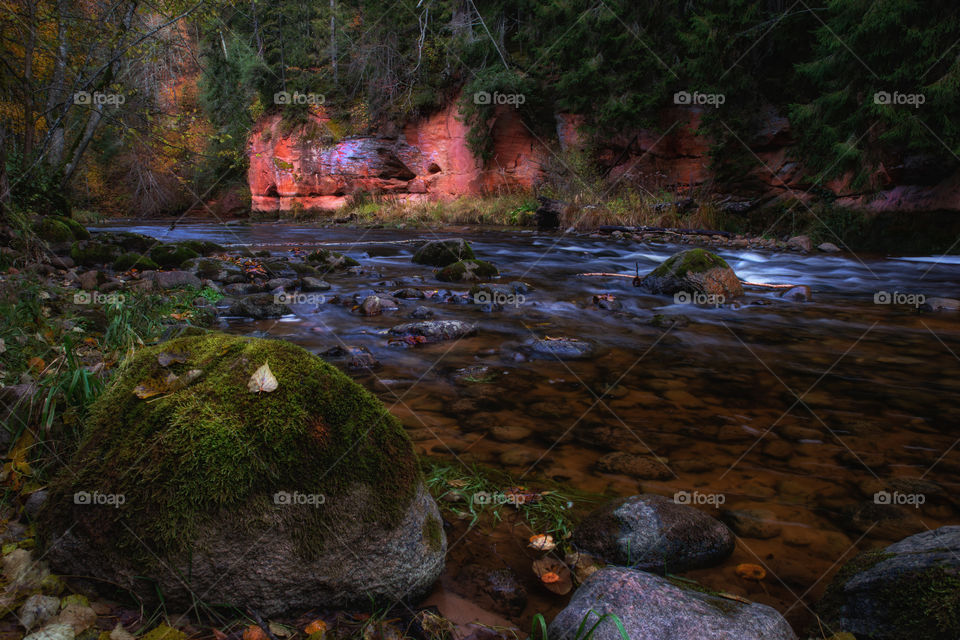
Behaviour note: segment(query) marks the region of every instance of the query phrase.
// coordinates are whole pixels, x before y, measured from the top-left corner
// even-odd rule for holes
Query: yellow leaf
[[[252,392],[256,393],[265,392],[271,392],[277,389],[279,383],[269,368],[268,363],[264,363],[261,367],[254,372],[248,383],[248,389]]]

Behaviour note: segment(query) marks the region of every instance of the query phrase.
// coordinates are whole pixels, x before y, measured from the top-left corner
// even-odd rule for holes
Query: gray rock
[[[772,607],[756,603],[744,603],[679,586],[661,577],[631,569],[608,567],[596,572],[580,586],[565,609],[561,611],[549,626],[548,637],[558,640],[575,640],[581,624],[586,618],[588,630],[602,617],[608,614],[616,615],[623,625],[630,640],[796,640],[796,636],[787,621]],[[615,621],[607,618],[597,626],[591,640],[623,640]]]
[[[473,259],[475,256],[469,244],[461,238],[430,241],[421,246],[414,255],[412,259],[414,263],[440,267],[444,267],[462,260]]]
[[[960,311],[960,300],[955,299],[934,297],[934,298],[925,299],[919,308],[925,311],[945,312],[953,312]]]
[[[808,302],[812,301],[812,295],[809,287],[804,285],[799,285],[786,290],[780,294],[780,297],[791,302]]]
[[[273,278],[267,281],[266,286],[268,290],[275,290],[279,288],[285,290],[294,288],[296,284],[296,280],[292,278],[279,277],[277,278]]]
[[[611,563],[649,571],[676,573],[716,565],[731,555],[735,545],[734,536],[724,524],[697,509],[658,495],[643,494],[612,501],[589,514],[574,532],[573,541],[581,549],[589,552]]]
[[[433,310],[423,306],[418,306],[410,313],[408,317],[415,319],[424,320],[428,319],[433,318],[434,314]]]
[[[622,451],[616,451],[601,457],[597,462],[596,466],[598,471],[606,473],[617,473],[629,475],[641,479],[656,480],[669,478],[673,475],[668,467],[654,458]]]
[[[812,242],[808,236],[804,235],[800,235],[789,238],[787,242],[787,247],[793,250],[800,251],[807,253],[811,251],[813,247]]]
[[[824,242],[817,246],[818,250],[823,252],[830,253],[834,253],[842,251],[838,246],[832,243],[828,242]]]
[[[839,571],[817,607],[826,627],[853,633],[858,639],[883,640],[900,640],[906,638],[923,638],[927,640],[953,640],[960,637],[960,617],[956,616],[957,596],[960,582],[960,526],[947,526],[913,535],[883,549],[860,554]]]
[[[41,508],[48,498],[48,489],[41,489],[31,493],[27,498],[24,505],[24,510],[26,514],[30,519],[34,519]]]
[[[561,338],[559,339],[538,339],[525,346],[522,350],[526,352],[533,357],[567,360],[591,359],[595,354],[595,346],[587,341],[575,338]]]
[[[337,346],[320,353],[321,357],[328,360],[335,361],[342,361],[347,369],[352,371],[380,369],[382,365],[366,347],[362,346],[357,347],[351,346]]]
[[[224,287],[224,292],[226,295],[233,296],[249,295],[255,293],[263,292],[264,287],[254,283],[244,282],[242,283],[235,283],[229,284]]]
[[[163,289],[168,289],[187,286],[190,286],[198,288],[202,286],[201,280],[195,275],[186,271],[159,271],[154,273],[153,279],[157,286]]]
[[[433,320],[401,324],[390,329],[388,334],[401,337],[423,337],[427,343],[431,343],[474,335],[478,329],[478,324],[455,320]]]
[[[306,276],[301,279],[301,290],[305,292],[313,292],[326,291],[332,288],[330,284],[320,278],[310,276]]]
[[[96,270],[90,270],[79,275],[79,280],[81,288],[86,291],[92,291],[97,289],[100,279],[100,273]]]
[[[228,315],[247,317],[257,319],[278,318],[293,313],[289,305],[279,304],[273,294],[266,293],[247,296],[238,299],[231,304],[228,311]]]

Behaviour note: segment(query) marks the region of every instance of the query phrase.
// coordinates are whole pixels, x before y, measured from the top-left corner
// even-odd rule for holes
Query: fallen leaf
[[[550,551],[557,547],[556,546],[553,536],[546,534],[535,534],[529,538],[529,544],[528,546],[538,551]]]
[[[28,361],[28,365],[29,369],[33,371],[38,373],[43,371],[46,366],[45,362],[42,358],[38,357],[31,357]]]
[[[252,393],[271,392],[278,388],[278,382],[269,368],[268,363],[264,363],[261,367],[254,372],[248,383],[248,388]]]
[[[316,619],[308,624],[305,628],[304,631],[307,635],[311,635],[318,632],[324,632],[327,630],[327,626],[326,622],[321,619]]]
[[[744,563],[737,565],[735,571],[736,575],[742,579],[750,581],[760,581],[766,577],[766,572],[764,568],[755,564]]]
[[[243,634],[243,640],[269,640],[268,636],[266,635],[261,627],[257,625],[250,625],[245,630]]]
[[[162,352],[157,357],[158,363],[163,367],[168,367],[172,364],[177,363],[185,363],[188,357],[186,353],[178,352]]]
[[[542,585],[549,590],[560,595],[564,595],[570,592],[572,588],[572,583],[570,571],[565,564],[553,558],[547,557],[534,561],[533,566],[534,572],[540,580]]]

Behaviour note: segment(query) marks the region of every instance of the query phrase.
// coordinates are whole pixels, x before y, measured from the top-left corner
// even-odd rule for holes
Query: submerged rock
[[[954,640],[960,636],[960,526],[947,526],[913,535],[883,549],[860,554],[839,571],[817,607],[826,627],[853,633],[860,640],[898,640],[904,638],[923,638],[927,640]]]
[[[591,358],[595,355],[596,349],[593,343],[576,338],[559,338],[555,339],[537,339],[525,346],[521,349],[533,357],[544,358],[555,358],[561,360],[574,360]]]
[[[652,457],[617,451],[601,457],[596,465],[598,471],[608,473],[621,473],[639,478],[652,480],[669,478],[673,475],[667,466]]]
[[[289,305],[279,304],[275,295],[270,293],[263,293],[244,296],[238,299],[231,304],[228,311],[228,315],[246,317],[258,319],[278,318],[293,312]]]
[[[340,253],[324,249],[322,249],[310,254],[307,258],[308,262],[319,267],[324,272],[360,266],[359,262],[351,258]]]
[[[416,337],[423,338],[422,342],[431,343],[460,338],[475,334],[477,330],[477,324],[456,320],[431,320],[401,324],[390,329],[389,334],[400,337]]]
[[[139,351],[92,407],[83,442],[65,470],[50,484],[50,495],[38,518],[38,529],[48,548],[46,557],[59,573],[86,576],[125,589],[154,604],[159,592],[167,606],[189,607],[198,593],[208,600],[241,609],[254,608],[266,616],[318,607],[370,606],[371,601],[392,605],[404,593],[414,599],[425,593],[442,569],[446,543],[437,507],[425,488],[411,444],[401,425],[376,398],[332,366],[290,342],[213,334],[178,339]],[[252,375],[267,364],[277,385],[251,383]]]
[[[433,240],[426,243],[417,250],[412,259],[413,263],[439,267],[443,267],[464,260],[474,260],[475,255],[470,245],[462,238]]]
[[[669,258],[640,281],[638,285],[643,290],[656,294],[672,295],[681,292],[720,295],[729,298],[743,296],[743,288],[736,274],[722,258],[705,250],[697,248],[683,251]]]
[[[589,514],[574,532],[573,540],[577,547],[593,554],[608,562],[648,571],[677,573],[718,564],[731,555],[735,546],[734,536],[724,524],[697,509],[655,494],[643,494],[612,501]]]
[[[606,614],[616,615],[623,625],[629,640],[795,640],[796,636],[785,619],[771,607],[756,603],[745,603],[696,590],[645,572],[622,568],[608,567],[595,572],[580,586],[565,609],[561,611],[549,626],[549,637],[558,640],[574,640],[583,636],[577,632],[585,620],[584,628],[589,629]],[[624,640],[614,620],[607,618],[598,625],[591,640]]]

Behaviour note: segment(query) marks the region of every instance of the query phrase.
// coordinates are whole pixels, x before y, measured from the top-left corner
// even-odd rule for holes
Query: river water
[[[462,234],[478,255],[499,265],[502,283],[525,281],[531,290],[493,312],[477,306],[411,300],[397,312],[366,318],[342,304],[294,305],[297,314],[270,321],[223,319],[225,330],[284,338],[318,353],[336,345],[365,346],[384,366],[372,374],[354,375],[408,427],[419,452],[447,459],[502,467],[532,487],[545,478],[588,492],[627,496],[643,491],[684,496],[714,516],[722,509],[757,510],[762,526],[739,538],[734,556],[720,567],[687,573],[702,584],[773,605],[799,627],[810,621],[810,608],[841,564],[855,554],[940,525],[959,524],[960,438],[960,314],[921,312],[914,296],[959,297],[960,257],[836,255],[717,249],[744,281],[809,285],[814,302],[788,303],[772,292],[751,292],[737,304],[717,307],[676,304],[672,298],[639,294],[629,279],[576,276],[582,272],[644,273],[685,246],[495,230],[458,229],[442,231],[329,229],[283,224],[180,224],[172,233],[162,224],[131,223],[100,228],[135,231],[167,240],[204,239],[282,255],[296,248],[328,247],[358,259],[363,274],[330,274],[328,297],[412,287],[464,291],[470,287],[437,282],[431,269],[410,262],[417,241]],[[391,346],[383,331],[404,321],[417,304],[433,309],[436,319],[460,319],[480,323],[476,337],[412,348]],[[527,359],[517,347],[541,337],[578,337],[596,345],[596,356],[587,360]],[[598,460],[616,451],[634,454],[645,462],[646,477],[598,470]],[[524,623],[535,608],[554,610],[563,603],[532,585],[529,610],[516,620]],[[746,582],[734,574],[737,563],[763,564],[770,574],[762,582]],[[507,563],[524,562],[521,543],[508,553],[501,532],[491,534]],[[608,311],[593,304],[594,294],[612,294],[623,308]],[[453,549],[450,558],[477,558],[486,554]],[[476,539],[451,538],[452,545],[483,544]],[[512,427],[509,436],[493,437],[493,427]],[[481,366],[467,382],[456,371]]]

